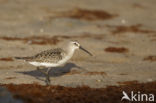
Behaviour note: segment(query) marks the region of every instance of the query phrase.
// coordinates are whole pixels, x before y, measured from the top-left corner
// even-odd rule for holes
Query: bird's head
[[[77,41],[70,41],[70,46],[74,49],[79,49],[80,45]]]
[[[80,49],[87,53],[91,56],[92,56],[92,54],[81,46],[77,41],[71,41],[70,43],[70,47],[74,49],[75,50],[76,49]]]

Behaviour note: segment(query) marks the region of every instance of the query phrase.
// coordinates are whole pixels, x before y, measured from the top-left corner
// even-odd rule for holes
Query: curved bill
[[[79,48],[90,55],[90,56],[94,56],[92,54],[81,46]]]

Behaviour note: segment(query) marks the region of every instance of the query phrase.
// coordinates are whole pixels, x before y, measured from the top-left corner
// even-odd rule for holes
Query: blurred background
[[[36,70],[36,68],[26,62],[13,60],[12,57],[19,56],[31,56],[41,51],[61,46],[65,42],[71,40],[76,40],[95,56],[91,57],[80,51],[77,51],[71,61],[70,61],[65,65],[58,68],[54,68],[51,72],[51,77],[52,85],[59,85],[67,87],[75,87],[85,85],[95,88],[103,88],[109,85],[115,85],[124,84],[125,81],[134,81],[146,83],[147,82],[151,82],[156,80],[156,30],[156,12],[155,14],[156,6],[156,0],[83,0],[0,0],[0,84],[11,84],[9,83],[17,84],[30,84],[35,83],[44,85],[45,84],[43,80],[44,76]],[[83,68],[81,70],[77,67]]]

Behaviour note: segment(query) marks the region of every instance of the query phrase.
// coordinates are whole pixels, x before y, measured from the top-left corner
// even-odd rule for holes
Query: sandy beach
[[[31,84],[35,83],[40,85],[45,85],[44,79],[45,79],[43,74],[35,69],[37,68],[23,61],[15,60],[12,58],[18,56],[18,57],[31,56],[45,50],[62,46],[66,42],[72,40],[76,40],[84,47],[92,53],[92,58],[80,50],[77,50],[72,59],[66,64],[62,66],[54,68],[50,71],[51,84],[55,86],[58,85],[68,87],[88,86],[91,88],[104,88],[108,86],[117,86],[126,81],[136,81],[140,83],[146,83],[156,81],[156,28],[156,16],[155,12],[156,8],[155,4],[156,0],[115,0],[117,1],[109,0],[63,0],[65,1],[57,0],[13,0],[15,1],[7,0],[0,0],[0,76],[0,84]]]

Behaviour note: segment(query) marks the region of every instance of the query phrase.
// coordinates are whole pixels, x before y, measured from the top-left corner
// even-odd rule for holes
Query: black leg
[[[37,66],[37,70],[44,74],[45,76],[47,73],[38,67]]]
[[[46,76],[46,81],[45,79],[46,85],[50,86],[48,85],[50,85],[50,81],[49,72],[47,72],[45,76]]]
[[[49,68],[47,72],[46,72],[42,70],[38,67],[37,66],[37,70],[44,74],[46,78],[45,82],[47,83],[45,84],[49,86],[50,84],[50,83],[49,70]]]

